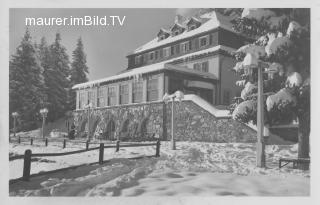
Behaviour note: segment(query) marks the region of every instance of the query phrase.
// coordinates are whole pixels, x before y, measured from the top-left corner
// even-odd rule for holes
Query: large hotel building
[[[157,101],[161,100],[165,93],[172,93],[179,90],[187,94],[196,94],[210,103],[214,105],[228,105],[233,97],[240,94],[240,88],[235,85],[236,77],[234,73],[229,69],[235,65],[235,60],[230,56],[230,52],[234,51],[245,43],[246,39],[238,34],[232,29],[232,25],[229,18],[217,12],[213,11],[188,19],[184,19],[180,16],[176,16],[174,23],[168,28],[161,28],[153,40],[136,49],[127,56],[128,62],[128,67],[117,75],[76,85],[72,88],[77,90],[76,101],[76,110],[84,109],[85,105],[91,103],[93,107],[102,107],[135,103]]]

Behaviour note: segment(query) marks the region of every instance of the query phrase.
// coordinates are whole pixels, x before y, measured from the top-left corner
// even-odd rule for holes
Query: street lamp
[[[45,120],[47,116],[48,110],[47,108],[42,108],[44,109],[40,109],[40,113],[42,116],[42,138],[44,138],[44,132]]]
[[[90,110],[93,106],[92,107],[92,103],[89,103],[83,107],[87,110],[88,114],[88,124],[87,122],[88,128],[87,126],[88,130],[88,133],[87,140],[90,140]]]
[[[16,123],[17,117],[20,115],[16,112],[14,112],[13,111],[12,116],[14,120],[13,124],[14,123],[13,125],[14,137],[16,137]]]
[[[169,96],[166,92],[165,95],[163,97],[163,102],[164,100],[165,104],[168,104],[169,101],[172,101],[171,114],[171,140],[172,150],[175,150],[176,148],[176,146],[174,136],[174,100],[176,99],[181,102],[184,97],[184,96],[183,92],[179,91],[176,91],[176,92],[170,95]]]

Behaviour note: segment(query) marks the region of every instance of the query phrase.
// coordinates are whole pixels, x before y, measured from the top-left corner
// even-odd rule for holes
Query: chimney
[[[184,17],[178,14],[176,14],[175,18],[174,23],[181,23],[181,22],[183,18]]]

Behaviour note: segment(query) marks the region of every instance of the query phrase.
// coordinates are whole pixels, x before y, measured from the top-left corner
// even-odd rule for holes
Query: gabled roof
[[[201,25],[201,20],[198,19],[194,17],[191,17],[186,23],[186,25],[188,25],[194,22],[199,24],[200,23]]]
[[[184,68],[179,66],[171,65],[169,63],[176,60],[183,58],[185,58],[196,55],[204,54],[210,52],[214,52],[219,50],[223,50],[228,52],[232,52],[236,50],[235,49],[228,47],[218,45],[220,46],[217,46],[191,53],[171,59],[157,63],[144,66],[129,70],[126,70],[126,71],[116,75],[97,80],[87,82],[79,84],[73,86],[72,89],[79,89],[83,88],[92,87],[96,85],[98,85],[105,82],[117,80],[135,76],[151,72],[163,70],[163,69],[180,71],[181,72],[187,72],[198,75],[202,76],[206,76],[209,78],[216,79],[218,78],[211,73],[204,73],[187,68]]]
[[[171,43],[180,40],[202,33],[209,31],[216,28],[223,28],[232,32],[236,33],[237,32],[232,29],[232,25],[230,17],[224,16],[218,12],[212,11],[213,12],[206,13],[200,16],[201,21],[204,21],[201,26],[193,30],[189,31],[185,30],[184,32],[179,35],[174,36],[170,36],[167,38],[163,40],[159,41],[157,37],[147,43],[136,49],[133,52],[129,53],[129,55],[138,53],[151,49]]]
[[[175,23],[170,30],[172,31],[176,28],[180,28],[185,29],[185,27],[179,23]]]
[[[170,34],[171,32],[166,29],[162,28],[161,28],[157,35],[158,36],[159,36],[164,33],[165,34]]]

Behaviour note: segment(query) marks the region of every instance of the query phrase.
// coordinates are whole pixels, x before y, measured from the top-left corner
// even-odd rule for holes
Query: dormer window
[[[181,24],[177,23],[175,23],[173,27],[171,29],[171,34],[172,36],[176,36],[182,33],[185,29]]]
[[[165,39],[170,36],[170,31],[169,31],[165,29],[161,28],[157,35],[158,37],[158,41],[164,40]]]
[[[201,25],[201,21],[196,18],[192,17],[187,23],[188,31],[189,31],[193,30],[197,28]]]
[[[196,25],[191,25],[189,28],[189,30],[193,30],[197,28]]]
[[[138,65],[141,63],[141,55],[137,55],[139,56],[135,56],[135,64]]]

